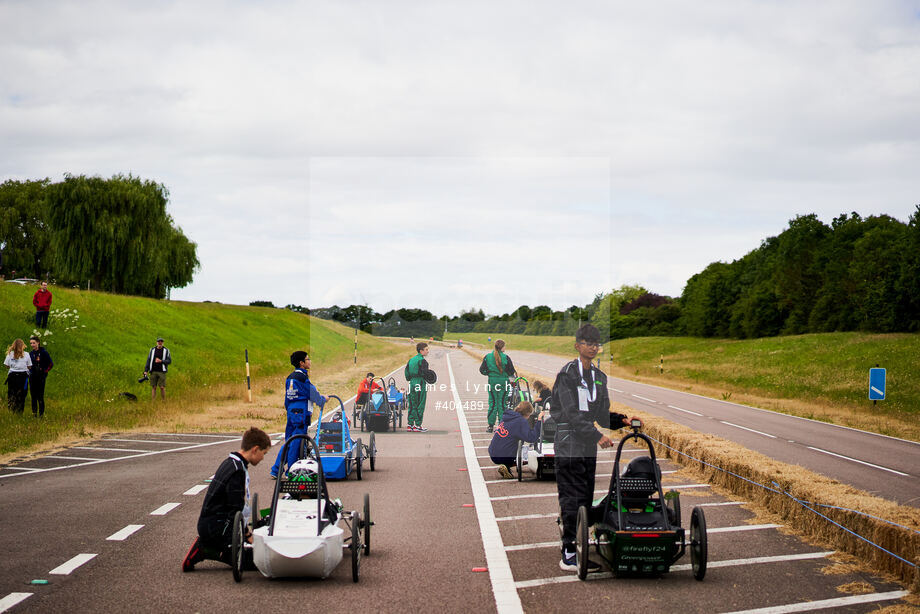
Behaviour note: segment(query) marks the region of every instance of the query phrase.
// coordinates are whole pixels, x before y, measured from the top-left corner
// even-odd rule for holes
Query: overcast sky
[[[795,215],[815,212],[826,222],[843,212],[886,213],[906,222],[920,198],[920,1],[533,2],[337,1],[321,2],[56,2],[0,0],[0,180],[129,173],[167,185],[173,219],[197,245],[202,267],[191,286],[173,291],[172,298],[245,304],[256,299],[314,307],[366,303],[380,312],[398,306],[421,306],[441,315],[476,306],[497,315],[523,304],[562,307],[589,302],[597,292],[628,283],[673,296],[711,261],[736,259],[783,230]]]

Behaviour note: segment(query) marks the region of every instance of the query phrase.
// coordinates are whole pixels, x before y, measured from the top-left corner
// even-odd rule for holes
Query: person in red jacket
[[[47,288],[47,282],[42,282],[39,290],[33,295],[33,304],[36,308],[35,321],[37,327],[47,328],[48,316],[52,301],[52,294]]]
[[[368,394],[376,390],[382,390],[381,385],[374,380],[374,374],[370,371],[364,380],[361,381],[359,385],[357,397],[355,403],[358,405],[362,405],[366,403],[368,398]]]

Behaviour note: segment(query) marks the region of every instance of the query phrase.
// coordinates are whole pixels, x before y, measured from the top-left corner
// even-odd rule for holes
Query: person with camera
[[[145,364],[144,375],[138,382],[142,382],[149,378],[152,390],[151,400],[155,400],[157,387],[159,386],[161,395],[161,399],[165,399],[165,394],[166,376],[168,367],[171,363],[171,355],[169,349],[164,346],[164,338],[158,337],[156,341],[156,346],[150,349],[147,360]]]

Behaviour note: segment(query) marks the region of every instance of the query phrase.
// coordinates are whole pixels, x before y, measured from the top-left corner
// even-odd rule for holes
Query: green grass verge
[[[6,385],[0,389],[0,454],[21,450],[70,435],[86,436],[89,429],[127,430],[162,421],[164,416],[196,411],[205,404],[242,398],[245,393],[244,349],[248,349],[254,383],[283,377],[290,369],[289,354],[296,349],[309,350],[315,368],[332,363],[349,364],[354,342],[352,329],[285,310],[204,303],[172,302],[54,287],[53,309],[45,344],[55,364],[46,387],[46,419],[39,421],[32,417],[28,398],[24,415],[16,416],[6,409]],[[0,282],[0,342],[3,353],[16,337],[27,341],[34,328],[32,296],[37,288]],[[168,375],[166,403],[150,403],[150,386],[136,382],[142,374],[146,356],[159,334],[164,337],[173,359]],[[406,354],[406,350],[362,333],[359,338],[361,362]],[[117,397],[123,390],[137,395],[141,401],[133,404]],[[280,408],[283,383],[279,381],[266,391],[277,396]]]
[[[680,337],[645,337],[614,341],[605,348],[605,354],[599,355],[604,366],[612,359],[614,374],[728,400],[765,407],[812,418],[856,426],[892,435],[920,440],[920,334],[827,333],[744,340],[709,339]],[[501,335],[511,349],[537,351],[567,356],[573,353],[573,339],[569,337],[542,337],[519,335]],[[877,365],[887,368],[887,399],[875,405],[868,399],[868,369]],[[465,341],[487,344],[487,334],[472,333],[460,336]],[[663,355],[665,375],[658,374],[658,363]]]

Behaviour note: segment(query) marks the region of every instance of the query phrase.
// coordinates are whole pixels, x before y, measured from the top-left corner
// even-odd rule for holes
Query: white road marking
[[[725,421],[720,421],[721,423],[740,429],[755,433],[767,437],[777,439],[774,435],[759,431],[746,427],[735,424]]]
[[[189,489],[182,494],[188,496],[193,496],[198,494],[208,488],[207,484],[202,485],[197,485]]]
[[[227,435],[209,434],[180,433],[179,433],[145,433],[151,435],[161,436],[180,437],[204,437],[213,438],[226,439]]]
[[[142,443],[146,443],[165,444],[174,445],[179,442],[164,440],[150,440],[140,439],[118,438],[103,438],[99,441],[107,442],[110,441],[121,442]]]
[[[552,518],[560,516],[558,513],[551,513],[549,514],[533,514],[514,516],[509,516],[496,518],[496,522],[524,520],[533,519]]]
[[[742,505],[746,503],[742,501],[730,501],[726,502],[721,502],[699,503],[694,505],[697,506],[702,507],[709,506],[719,506],[738,505]]]
[[[614,388],[612,388],[610,389],[617,393],[625,393],[623,392],[625,391]]]
[[[557,541],[528,544],[513,545],[505,547],[506,552],[552,547],[560,547],[560,540],[555,540]]]
[[[0,599],[0,613],[4,612],[31,596],[34,593],[22,592],[13,592]]]
[[[165,515],[177,507],[181,505],[181,503],[166,503],[160,507],[150,513],[150,515],[158,515],[160,516]]]
[[[702,414],[694,411],[688,410],[678,407],[671,405],[667,405],[667,407],[686,413],[693,415],[702,417],[704,415]]]
[[[44,457],[41,458],[56,459],[76,460],[91,461],[98,460],[98,457],[95,458],[85,457],[66,456],[60,455],[53,455]]]
[[[828,551],[791,555],[785,555],[769,557],[759,557],[747,559],[740,559],[717,561],[709,561],[707,565],[708,569],[723,567],[728,567],[758,564],[825,558],[835,552]],[[516,582],[515,586],[519,589],[562,583],[579,582],[577,574],[560,576]],[[607,572],[588,574],[587,580],[593,580],[608,579],[613,577],[613,573]],[[670,568],[671,572],[682,571],[688,571],[693,568],[690,564],[684,565],[675,565]]]
[[[129,452],[141,453],[146,452],[150,452],[150,450],[140,449],[118,448],[113,448],[97,446],[76,446],[70,449],[97,450],[106,451]],[[132,456],[122,458],[132,458],[136,455],[130,455]],[[105,459],[108,460],[117,460],[115,459]]]
[[[901,590],[882,593],[877,593],[803,602],[791,604],[731,612],[730,614],[784,614],[794,612],[803,612],[861,604],[900,599],[908,595],[908,591]]]
[[[547,493],[533,493],[517,495],[490,497],[492,501],[510,500],[547,497],[555,497],[559,495],[557,491]],[[683,485],[662,485],[669,489],[682,489],[705,488],[709,487],[709,484],[687,484]],[[593,494],[608,494],[607,488],[602,490],[595,490]]]
[[[909,474],[871,463],[835,453],[814,447],[808,446],[809,449],[843,459],[893,473],[902,476],[909,477]]]
[[[781,527],[783,525],[777,524],[758,524],[756,525],[743,525],[727,527],[713,528],[708,528],[706,533],[717,533],[740,532],[756,530],[772,529]]]
[[[484,483],[488,484],[507,483],[511,484],[517,480],[512,480],[505,478],[507,479],[488,480]],[[608,478],[612,477],[612,474],[596,474],[595,478]],[[671,470],[667,471],[662,471],[661,474],[663,475],[668,474],[672,474],[677,472],[677,470]],[[489,456],[477,456],[477,458],[492,458]]]
[[[123,541],[134,533],[140,530],[145,525],[131,524],[106,538],[109,541]]]
[[[97,556],[97,554],[92,554],[84,553],[75,556],[66,562],[48,572],[51,575],[68,575],[77,568]]]
[[[655,400],[640,396],[641,395],[632,394],[630,395],[634,397],[648,402],[654,403],[658,402]]]
[[[44,472],[61,470],[117,461],[131,458],[135,458],[169,453],[235,442],[239,441],[238,437],[214,442],[195,444],[167,450],[147,451],[137,450],[115,449],[113,450],[123,452],[128,451],[143,452],[135,455],[106,459],[101,459],[75,464],[40,469],[35,472]],[[7,475],[0,475],[0,478],[12,477],[29,474],[9,474]],[[75,449],[104,449],[106,448],[86,447],[80,446]]]
[[[27,472],[38,472],[42,469],[36,468],[24,467],[20,466],[9,466],[1,468],[4,470],[15,470]]]
[[[504,551],[502,539],[481,471],[474,471],[479,465],[472,447],[472,439],[456,384],[449,353],[446,357],[451,389],[456,405],[470,482],[472,491],[490,578],[498,614],[522,613],[523,609],[517,592],[507,556]]]

